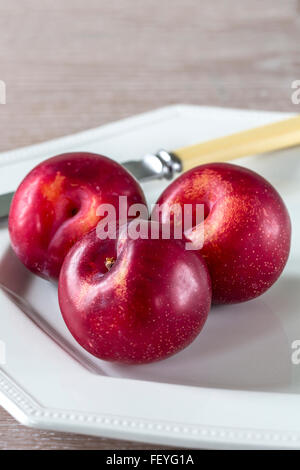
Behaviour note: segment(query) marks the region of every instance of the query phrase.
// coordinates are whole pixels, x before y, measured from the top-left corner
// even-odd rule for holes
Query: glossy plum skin
[[[146,363],[163,359],[174,354],[192,342],[200,332],[206,320],[211,303],[211,282],[206,265],[201,256],[194,252],[185,250],[185,243],[181,240],[147,239],[133,239],[129,237],[122,240],[98,240],[94,229],[75,244],[64,260],[59,280],[59,303],[64,320],[75,339],[89,352],[100,359],[130,364]],[[105,258],[114,258],[115,262],[109,271],[105,266]],[[149,227],[151,222],[143,221]]]
[[[291,224],[288,212],[281,197],[270,183],[254,172],[242,167],[227,163],[213,163],[199,166],[185,173],[166,188],[156,203],[161,205],[161,213],[157,218],[164,223],[169,219],[172,204],[194,204],[204,204],[204,245],[199,251],[207,263],[212,280],[213,303],[235,303],[249,300],[261,295],[277,280],[287,261],[290,249],[291,231]],[[193,235],[187,236],[193,241],[197,240],[198,228]]]
[[[33,169],[20,184],[14,196],[9,213],[9,229],[12,247],[19,258],[28,269],[46,279],[58,279],[61,266],[65,256],[73,244],[83,235],[95,227],[100,219],[96,214],[97,207],[103,203],[113,204],[118,216],[119,196],[128,196],[128,205],[135,203],[145,203],[144,195],[138,183],[122,166],[106,157],[92,153],[78,152],[62,154],[44,161]]]

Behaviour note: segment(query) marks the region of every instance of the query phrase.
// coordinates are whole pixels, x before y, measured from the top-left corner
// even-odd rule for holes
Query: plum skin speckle
[[[206,320],[211,304],[211,281],[205,262],[199,254],[185,249],[184,240],[148,239],[128,239],[119,244],[117,240],[99,240],[94,229],[75,244],[65,258],[59,278],[59,301],[62,314],[66,324],[75,339],[89,352],[100,359],[130,364],[138,364],[156,361],[169,357],[187,346],[198,336]],[[108,258],[115,260],[109,271],[106,265]],[[147,220],[142,223],[151,225]]]
[[[213,303],[235,303],[249,300],[259,296],[269,289],[279,277],[285,266],[289,255],[291,239],[291,222],[288,212],[282,199],[274,187],[260,175],[246,168],[228,163],[212,163],[199,166],[188,171],[171,183],[158,199],[157,203],[163,208],[158,218],[161,222],[165,222],[169,217],[172,204],[180,204],[182,208],[184,204],[206,204],[210,209],[204,221],[204,245],[199,251],[207,263],[212,279]],[[197,236],[197,228],[194,235]]]
[[[119,196],[125,195],[129,206],[135,203],[145,204],[145,198],[143,192],[138,183],[120,164],[104,156],[87,152],[74,152],[58,155],[43,161],[27,174],[19,186],[13,198],[9,215],[9,230],[12,247],[19,258],[27,268],[36,274],[47,279],[57,280],[63,260],[69,250],[78,239],[96,226],[100,219],[97,213],[97,208],[102,204],[112,204],[115,208],[118,217],[119,203]]]

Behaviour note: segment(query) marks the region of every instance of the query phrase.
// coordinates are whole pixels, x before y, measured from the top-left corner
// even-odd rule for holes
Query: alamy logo
[[[96,232],[97,236],[100,240],[113,239],[117,239],[117,227],[122,228],[119,230],[118,239],[124,239],[129,238],[134,240],[139,239],[172,239],[185,239],[185,250],[198,250],[202,248],[204,243],[204,204],[183,204],[182,208],[180,204],[175,204],[168,206],[168,211],[164,214],[161,225],[159,222],[162,217],[163,205],[155,204],[151,204],[151,210],[150,225],[146,222],[149,218],[148,211],[148,207],[144,204],[137,204],[128,205],[127,196],[119,196],[119,205],[118,212],[113,204],[103,204],[99,205],[95,214],[101,218],[96,227]],[[134,219],[127,225],[126,223],[129,219]]]
[[[4,365],[6,362],[6,347],[4,341],[1,341],[0,339],[0,365]]]
[[[0,80],[0,104],[6,104],[6,85],[4,81]]]

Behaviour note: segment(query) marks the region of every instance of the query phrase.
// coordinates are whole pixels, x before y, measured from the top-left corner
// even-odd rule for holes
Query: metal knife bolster
[[[167,151],[163,149],[154,154],[146,154],[142,159],[134,161],[130,161],[122,162],[122,166],[124,166],[130,173],[134,175],[136,179],[142,182],[149,181],[155,179],[166,179],[171,180],[175,174],[182,171],[182,163],[178,156],[172,152]]]

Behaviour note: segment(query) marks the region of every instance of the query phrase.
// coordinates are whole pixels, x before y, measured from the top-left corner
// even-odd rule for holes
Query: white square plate
[[[300,169],[299,148],[282,152],[242,159],[238,162],[257,171],[268,179],[281,193],[290,211],[293,227],[293,241],[290,259],[282,277],[265,295],[247,303],[213,309],[201,334],[190,347],[168,360],[143,366],[119,366],[95,359],[77,345],[66,328],[59,312],[56,286],[34,276],[21,265],[10,249],[6,220],[0,223],[0,282],[17,293],[23,301],[13,299],[0,289],[0,339],[5,347],[6,359],[0,370],[0,402],[20,423],[45,429],[67,431],[181,446],[205,448],[300,448],[300,367],[292,363],[292,342],[300,338],[300,272],[300,230],[298,204],[300,200]],[[64,151],[81,150],[98,152],[120,161],[138,158],[145,153],[161,148],[172,149],[285,118],[287,114],[188,106],[172,106],[75,135],[0,155],[0,193],[14,190],[26,173],[42,159]],[[168,182],[156,182],[143,185],[149,202],[153,203]],[[52,330],[59,344],[46,335],[43,329]]]

